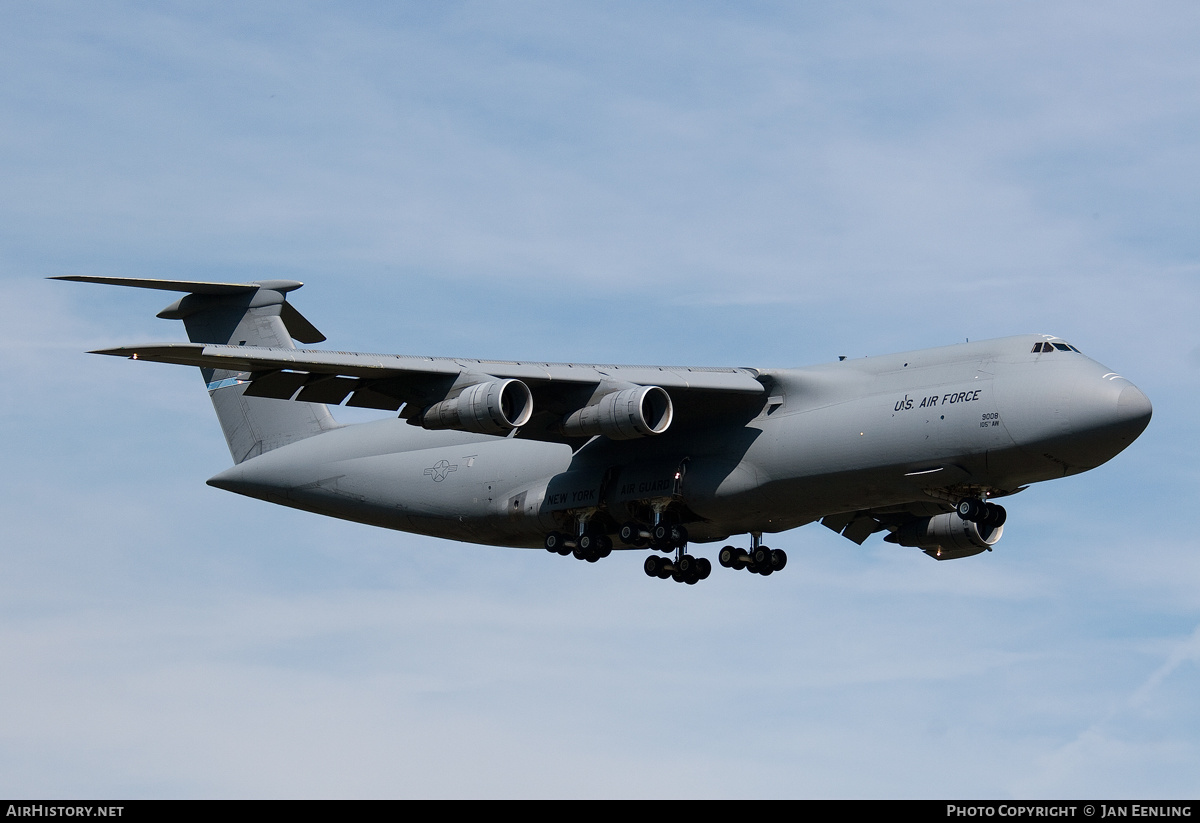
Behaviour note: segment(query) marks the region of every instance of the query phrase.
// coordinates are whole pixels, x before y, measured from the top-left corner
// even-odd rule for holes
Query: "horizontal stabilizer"
[[[219,283],[199,281],[182,281],[172,280],[93,276],[57,276],[48,279],[103,284],[208,295],[230,295],[254,291],[264,286],[277,291],[289,291],[300,287],[302,283],[295,281],[270,281],[262,283]]]
[[[209,297],[222,297],[251,294],[260,290],[274,291],[282,295],[301,287],[303,282],[291,280],[267,280],[244,283],[228,283],[137,278],[74,275],[52,277],[48,279],[122,286],[157,290],[181,292]],[[302,343],[311,344],[324,342],[327,338],[293,306],[284,299],[280,308],[280,318],[291,337]],[[160,312],[158,316],[168,319],[182,319],[187,315],[179,313],[180,306],[185,305],[188,297]]]

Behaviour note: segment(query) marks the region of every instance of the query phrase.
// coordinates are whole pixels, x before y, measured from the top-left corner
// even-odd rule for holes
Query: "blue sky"
[[[861,4],[797,9],[789,4],[259,4],[218,12],[193,4],[57,3],[9,6],[0,36],[0,336],[4,344],[0,500],[0,794],[57,797],[406,796],[1195,797],[1200,786],[1200,565],[1195,538],[1200,217],[1200,11],[1186,3]],[[816,525],[773,538],[791,557],[786,572],[764,579],[721,570],[695,588],[646,579],[636,552],[594,564],[391,533],[270,506],[204,486],[229,458],[200,380],[191,370],[86,356],[91,347],[182,338],[178,325],[155,319],[164,296],[43,280],[58,274],[306,281],[293,300],[337,348],[433,355],[781,367],[1027,332],[1054,332],[1138,383],[1156,405],[1153,424],[1133,447],[1093,473],[1036,487],[1012,499],[1004,540],[988,555],[945,564],[874,539],[860,548]]]

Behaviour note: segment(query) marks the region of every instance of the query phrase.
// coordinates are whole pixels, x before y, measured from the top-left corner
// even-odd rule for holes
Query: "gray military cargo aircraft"
[[[370,354],[295,348],[326,339],[286,298],[303,284],[287,280],[222,283],[81,276],[53,278],[187,293],[157,316],[183,320],[190,342],[117,347],[94,353],[200,367],[235,464],[207,481],[217,488],[337,518],[443,538],[508,547],[540,548],[594,563],[619,547],[652,550],[643,566],[649,576],[693,584],[711,574],[711,562],[687,553],[688,541],[709,543],[748,533],[748,545],[720,549],[720,565],[768,576],[786,565],[786,553],[763,545],[762,537],[818,521],[858,544],[880,531],[885,540],[946,560],[988,552],[1001,536],[1007,512],[991,500],[1017,493],[1031,484],[1094,469],[1129,446],[1149,424],[1152,404],[1135,385],[1057,337],[1032,334],[795,369],[591,365]],[[398,417],[351,425],[337,424],[327,407],[342,404],[398,412]]]

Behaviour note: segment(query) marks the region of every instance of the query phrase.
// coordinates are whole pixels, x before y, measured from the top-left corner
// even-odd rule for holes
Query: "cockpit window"
[[[1035,343],[1032,349],[1032,353],[1048,353],[1056,350],[1067,351],[1071,351],[1077,353],[1081,353],[1077,348],[1069,344],[1056,342],[1052,343],[1048,342],[1039,342]]]

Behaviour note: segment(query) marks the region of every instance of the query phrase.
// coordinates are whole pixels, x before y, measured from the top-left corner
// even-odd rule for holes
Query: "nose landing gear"
[[[1006,511],[1001,505],[989,503],[973,498],[964,498],[956,505],[956,512],[961,519],[976,523],[982,526],[989,526],[995,528],[1003,525],[1006,520]]]

